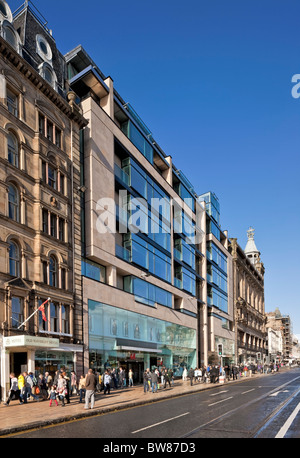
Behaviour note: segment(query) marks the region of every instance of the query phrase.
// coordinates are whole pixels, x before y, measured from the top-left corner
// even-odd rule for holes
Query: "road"
[[[16,435],[21,438],[93,438],[118,439],[122,438],[131,440],[146,439],[192,440],[200,438],[300,438],[300,369],[296,368],[291,370],[257,378],[251,378],[239,383],[218,385],[213,389],[207,390],[112,413],[98,415],[91,417]]]

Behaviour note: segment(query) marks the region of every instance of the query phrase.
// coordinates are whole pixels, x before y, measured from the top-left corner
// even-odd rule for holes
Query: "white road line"
[[[241,393],[241,394],[245,394],[255,390],[255,388],[253,389],[251,389],[247,391]]]
[[[230,399],[232,399],[232,396],[223,400],[218,401],[214,403],[208,405],[208,406],[212,406],[222,402],[224,402]]]
[[[283,438],[294,420],[296,416],[300,410],[300,403],[299,403],[285,423],[279,431],[275,437],[276,438]]]
[[[151,428],[176,419],[184,416],[189,414],[189,412],[182,414],[178,416],[171,418],[155,424],[142,428],[131,433],[134,434],[144,430]]]
[[[221,390],[223,391],[218,391],[220,392],[216,393],[210,395],[211,397],[214,396],[219,395],[219,394],[228,392],[228,390]]]

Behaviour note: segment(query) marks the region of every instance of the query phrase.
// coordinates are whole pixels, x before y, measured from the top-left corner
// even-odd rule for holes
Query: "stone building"
[[[267,322],[266,326],[276,331],[281,333],[282,339],[282,344],[281,361],[286,361],[290,359],[292,355],[293,340],[292,335],[293,334],[292,329],[292,323],[289,315],[282,315],[279,309],[280,308],[276,308],[274,312],[270,312],[266,314]]]
[[[247,244],[244,251],[239,245],[236,238],[231,238],[230,250],[232,255],[233,267],[233,291],[234,305],[236,361],[238,363],[259,362],[263,362],[266,355],[266,335],[265,322],[266,324],[264,297],[264,266],[260,259],[260,253],[256,246],[254,238],[254,229],[249,227]]]
[[[8,4],[1,0],[0,5],[0,311],[1,358],[0,373],[3,398],[9,385],[9,372],[18,374],[22,371],[52,372],[61,367],[71,370],[82,366],[83,348],[81,281],[80,187],[80,131],[87,123],[75,103],[72,95],[67,96],[66,69],[64,58],[57,49],[52,33],[44,24],[44,19],[26,2],[13,16]],[[34,313],[47,298],[51,298],[45,305],[45,322],[40,311]]]

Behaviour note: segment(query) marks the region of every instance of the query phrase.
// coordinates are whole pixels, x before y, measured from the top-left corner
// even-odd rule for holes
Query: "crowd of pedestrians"
[[[128,373],[121,367],[117,369],[106,369],[103,374],[89,369],[86,376],[82,375],[78,378],[73,370],[69,376],[64,370],[57,370],[53,377],[47,372],[36,377],[32,372],[23,372],[17,378],[14,373],[10,373],[11,385],[5,406],[9,406],[11,400],[17,400],[21,404],[26,404],[31,398],[36,401],[48,400],[50,408],[54,403],[63,407],[70,402],[70,396],[79,396],[79,403],[85,403],[85,409],[94,408],[95,398],[95,393],[103,391],[104,395],[110,394],[111,388],[120,389],[133,386],[134,377],[131,368]],[[195,383],[215,383],[227,380],[236,380],[242,377],[252,376],[252,374],[279,371],[279,364],[273,363],[263,366],[254,364],[225,366],[219,365],[211,365],[188,369],[184,367],[182,374],[182,382],[189,381],[191,386]],[[155,367],[151,372],[148,367],[143,374],[144,395],[149,392],[155,393],[159,390],[170,388],[174,385],[174,374],[172,369],[164,367]]]

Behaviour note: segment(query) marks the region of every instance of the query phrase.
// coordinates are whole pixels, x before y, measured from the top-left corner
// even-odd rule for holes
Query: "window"
[[[48,183],[53,189],[57,189],[57,174],[56,170],[52,166],[48,164]]]
[[[61,308],[61,333],[65,334],[69,334],[70,332],[70,322],[69,313],[70,315],[69,307],[64,305],[62,305]]]
[[[50,235],[54,237],[57,237],[57,219],[56,215],[51,213],[50,216]]]
[[[48,141],[49,139],[52,143],[53,141],[53,123],[51,121],[47,120],[47,135]]]
[[[62,268],[61,271],[61,289],[66,289],[66,269]]]
[[[44,70],[44,77],[47,82],[52,86],[53,84],[53,75],[51,70],[46,67]]]
[[[64,219],[60,218],[59,219],[59,240],[63,241],[63,243],[65,239],[64,234],[64,225],[65,227]]]
[[[43,135],[45,135],[45,117],[41,114],[39,114],[39,133]]]
[[[8,89],[7,90],[7,103],[8,111],[17,117],[18,115],[18,96],[14,93]]]
[[[42,211],[42,231],[47,234],[48,234],[48,210],[44,209]]]
[[[65,194],[65,177],[60,171],[60,186],[59,191],[63,194]]]
[[[50,331],[55,332],[59,332],[59,326],[58,313],[59,309],[58,304],[50,302]]]
[[[55,143],[58,148],[61,148],[61,130],[57,127],[55,127]]]
[[[17,189],[13,184],[9,185],[8,196],[8,212],[9,218],[13,219],[15,221],[19,222],[19,194]]]
[[[23,321],[24,321],[23,308],[23,302],[21,298],[17,297],[12,297],[11,300],[11,324],[12,328],[18,328]]]
[[[7,13],[5,4],[1,1],[0,4],[0,12],[4,15],[2,16],[7,17]]]
[[[17,139],[14,134],[10,132],[8,135],[7,139],[8,159],[9,163],[15,166],[15,167],[19,167],[19,158],[18,143]]]
[[[43,261],[42,263],[43,273],[42,271],[43,277],[43,281],[46,285],[48,282],[48,265],[47,261]]]
[[[50,257],[49,266],[49,285],[54,287],[58,287],[58,264],[56,258],[53,256]]]
[[[39,315],[39,331],[47,331],[48,327],[48,321],[45,321],[44,321],[42,316],[42,312],[40,310]],[[47,319],[48,320],[48,313],[49,307],[48,302],[44,305],[45,315]],[[38,305],[41,306],[45,301],[45,299],[41,299],[38,301]]]
[[[17,49],[17,39],[15,31],[9,26],[7,25],[3,26],[4,36],[7,42],[15,49]]]
[[[9,249],[9,274],[13,276],[18,277],[20,276],[20,255],[19,248],[17,244],[13,242],[10,242]]]

